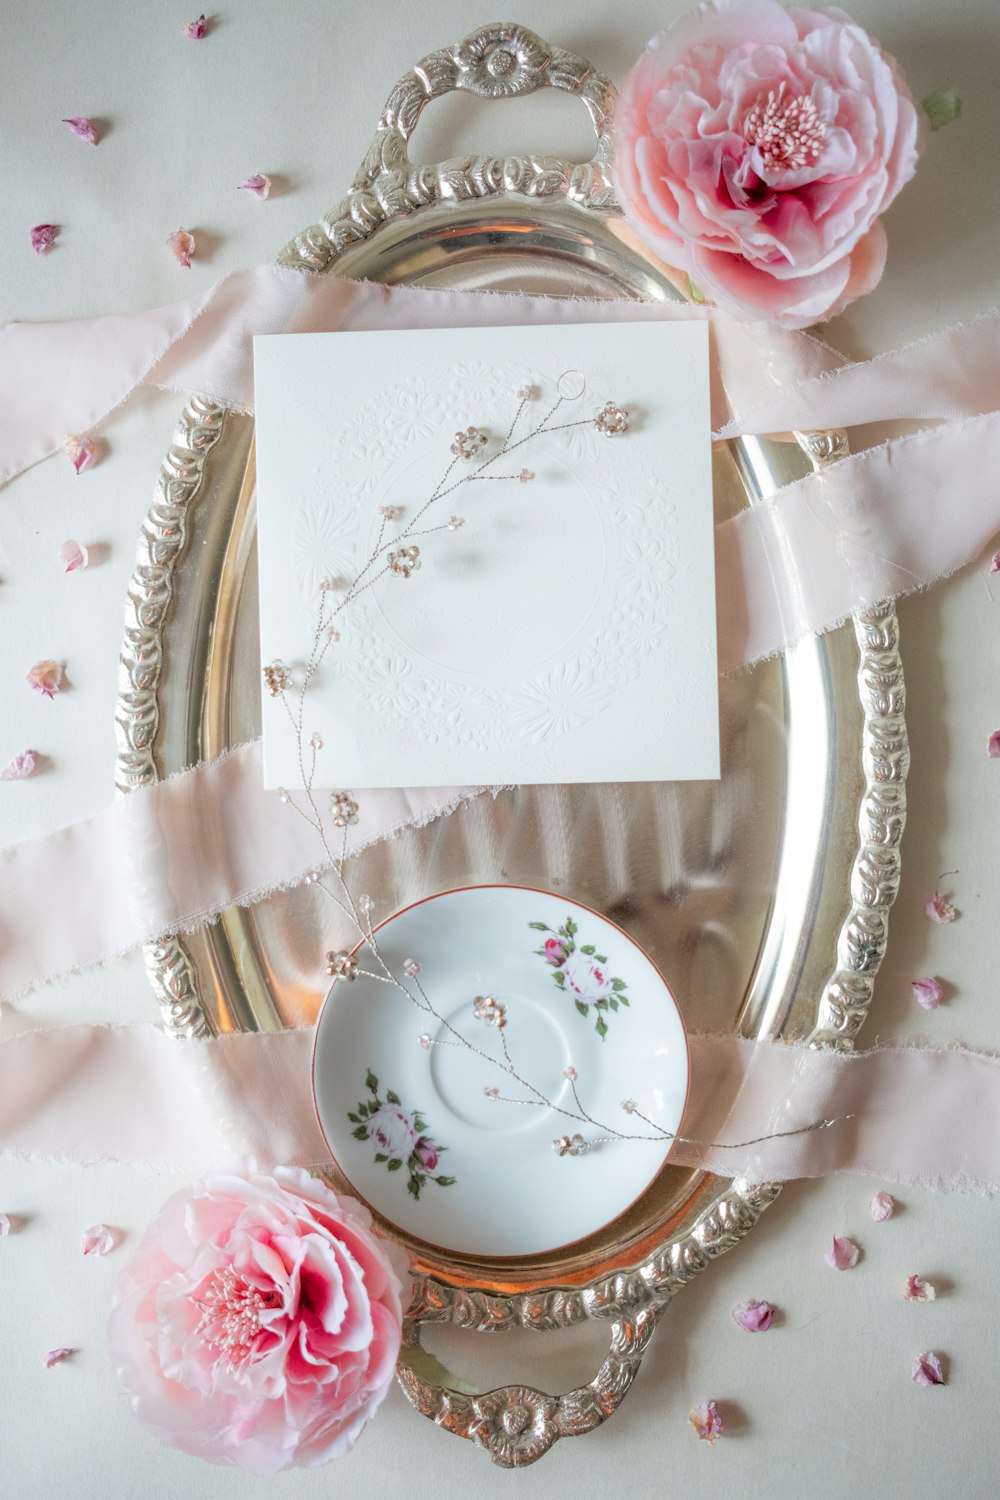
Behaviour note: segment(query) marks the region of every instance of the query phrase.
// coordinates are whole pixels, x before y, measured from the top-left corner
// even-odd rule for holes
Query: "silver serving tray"
[[[898,882],[908,756],[896,615],[889,603],[720,685],[723,775],[719,783],[525,788],[473,802],[427,829],[410,831],[356,860],[355,888],[377,891],[383,912],[456,884],[504,881],[566,891],[624,925],[668,973],[689,1027],[848,1048],[868,1009]],[[659,300],[678,296],[670,281],[612,232],[617,212],[609,177],[614,87],[584,59],[551,47],[523,27],[497,23],[425,58],[395,86],[350,193],[333,212],[287,245],[281,263],[320,273],[423,286]],[[533,1462],[558,1438],[590,1431],[614,1412],[630,1386],[655,1325],[675,1292],[749,1230],[779,1189],[668,1166],[640,1202],[607,1230],[559,1254],[501,1261],[444,1255],[399,1234],[416,1267],[399,1380],[413,1404],[451,1432],[474,1439],[505,1467]],[[260,734],[253,422],[194,396],[181,415],[141,537],[127,603],[117,719],[117,786],[123,794]],[[148,945],[145,964],[167,1028],[178,1035],[299,1026],[314,1021],[324,992],[318,955],[339,941],[326,904],[306,887],[224,916],[194,935]],[[574,165],[546,155],[459,159],[413,168],[406,143],[426,102],[456,89],[496,100],[546,87],[563,88],[583,99],[598,137],[592,161]],[[419,1344],[421,1323],[446,1321],[474,1330],[563,1328],[586,1319],[606,1319],[611,1349],[591,1382],[555,1397],[522,1384],[470,1396],[431,1376]],[[841,434],[801,434],[793,444],[748,440],[717,446],[714,505],[720,520],[847,450]]]

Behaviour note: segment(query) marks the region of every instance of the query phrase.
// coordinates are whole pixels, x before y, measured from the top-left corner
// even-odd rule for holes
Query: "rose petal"
[[[937,979],[931,976],[914,979],[911,985],[911,992],[915,1000],[924,1008],[929,1010],[937,1008],[941,1001],[943,994],[943,987]]]
[[[24,779],[32,775],[36,768],[37,762],[37,751],[28,749],[15,756],[7,766],[0,773],[0,780],[9,782]]]
[[[67,1347],[59,1347],[49,1350],[43,1357],[43,1365],[47,1368],[51,1368],[57,1364],[66,1360],[73,1356],[77,1352],[75,1349]]]
[[[942,1385],[946,1383],[939,1359],[932,1351],[924,1351],[914,1357],[911,1369],[911,1378],[913,1382],[923,1386]]]
[[[68,125],[75,135],[95,146],[98,141],[97,131],[92,121],[85,117],[68,117],[61,121]]]
[[[271,178],[265,174],[254,174],[238,185],[238,190],[246,191],[259,200],[267,200],[271,187]]]
[[[60,691],[63,680],[63,669],[57,661],[51,660],[44,660],[35,664],[26,675],[26,679],[34,691],[48,698],[52,698]]]
[[[104,1256],[115,1248],[116,1240],[112,1231],[106,1225],[98,1223],[83,1231],[81,1239],[82,1252],[85,1256],[92,1255]]]
[[[33,227],[30,232],[32,250],[37,254],[43,254],[50,250],[54,244],[59,231],[60,226],[53,224],[40,224]]]
[[[1000,758],[1000,729],[991,732],[987,744],[987,753],[990,758]]]
[[[0,1212],[0,1239],[7,1237],[11,1231],[11,1221],[9,1215]]]
[[[89,563],[89,553],[87,548],[75,539],[70,539],[63,543],[59,550],[59,557],[66,573],[85,569]]]
[[[715,1442],[724,1430],[724,1424],[715,1400],[709,1400],[699,1405],[689,1413],[688,1419],[701,1441]]]
[[[941,893],[936,891],[925,907],[925,913],[933,921],[940,924],[953,922],[958,916],[957,910]]]
[[[826,1263],[833,1269],[838,1270],[850,1269],[856,1266],[860,1257],[860,1248],[851,1238],[834,1236],[831,1247],[825,1254]]]
[[[882,1222],[893,1216],[895,1205],[895,1201],[891,1195],[881,1190],[872,1198],[869,1209],[870,1215],[874,1222]]]
[[[925,1303],[935,1300],[936,1292],[934,1287],[916,1274],[908,1276],[903,1295],[905,1299],[914,1302]]]
[[[989,575],[994,575],[1000,573],[1000,552],[996,552],[992,557],[990,566],[988,570]]]
[[[93,466],[96,460],[97,446],[91,437],[85,435],[68,435],[64,442],[64,452],[73,464],[77,474]]]
[[[749,1300],[743,1303],[735,1305],[730,1311],[735,1322],[746,1331],[753,1333],[767,1330],[771,1325],[774,1314],[774,1307],[766,1301]]]
[[[202,39],[206,36],[208,28],[205,14],[201,14],[196,20],[186,23],[183,28],[183,33],[186,38],[194,40]]]
[[[183,228],[179,228],[168,236],[166,243],[169,248],[181,266],[185,268],[190,268],[191,260],[196,248],[196,243],[193,235]]]

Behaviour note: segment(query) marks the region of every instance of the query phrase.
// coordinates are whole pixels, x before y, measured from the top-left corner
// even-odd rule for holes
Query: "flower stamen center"
[[[769,172],[797,170],[814,164],[827,137],[828,127],[820,117],[815,102],[808,96],[786,96],[783,81],[779,88],[760,95],[744,120],[743,135],[748,144],[758,149],[764,166]]]
[[[261,1313],[280,1304],[280,1294],[275,1290],[262,1293],[227,1266],[215,1272],[206,1285],[201,1299],[195,1302],[203,1314],[194,1332],[208,1348],[216,1350],[232,1371],[245,1365],[253,1355],[261,1329]]]

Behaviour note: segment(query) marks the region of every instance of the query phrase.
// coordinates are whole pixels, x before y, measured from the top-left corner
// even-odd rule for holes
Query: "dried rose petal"
[[[202,39],[206,36],[208,28],[205,14],[203,13],[196,20],[186,23],[183,28],[183,33],[186,38],[195,40]]]
[[[75,1349],[67,1347],[60,1347],[49,1350],[43,1357],[43,1365],[47,1368],[51,1368],[57,1364],[71,1357],[77,1352]]]
[[[850,1269],[857,1265],[860,1255],[860,1248],[851,1238],[834,1236],[832,1242],[831,1247],[825,1254],[826,1263],[833,1269],[840,1270]]]
[[[89,563],[89,553],[87,548],[75,539],[70,539],[63,543],[59,550],[59,557],[67,573],[85,569]]]
[[[92,121],[85,117],[68,117],[61,121],[68,125],[75,135],[93,145],[98,144],[98,137],[96,129]]]
[[[882,1222],[893,1216],[895,1205],[895,1201],[891,1195],[884,1191],[880,1191],[872,1198],[869,1209],[870,1215],[874,1222]]]
[[[30,232],[32,250],[37,254],[43,254],[52,248],[59,232],[59,226],[54,224],[40,224],[33,227]]]
[[[987,744],[987,753],[990,758],[1000,758],[1000,730],[994,730],[989,736]]]
[[[946,1383],[939,1359],[932,1351],[925,1351],[914,1357],[911,1369],[911,1378],[913,1382],[923,1386],[942,1385]]]
[[[703,1441],[715,1442],[724,1430],[724,1424],[715,1399],[700,1404],[689,1413],[688,1419],[697,1434],[698,1438]]]
[[[1000,573],[1000,552],[998,552],[993,555],[988,572],[991,576]]]
[[[84,1255],[105,1255],[115,1248],[116,1240],[112,1231],[105,1224],[96,1224],[85,1230],[81,1238],[81,1247]]]
[[[925,1303],[935,1300],[936,1296],[935,1287],[915,1274],[908,1277],[903,1295],[905,1299],[914,1302]]]
[[[730,1311],[735,1322],[746,1331],[753,1333],[767,1330],[771,1325],[774,1314],[774,1307],[766,1301],[749,1300],[733,1307]]]
[[[260,173],[250,176],[238,185],[238,190],[246,191],[259,200],[267,200],[271,187],[271,180],[269,176]]]
[[[915,1000],[924,1008],[930,1010],[937,1008],[941,1001],[943,994],[942,984],[935,978],[931,976],[914,979],[911,985],[911,992]]]
[[[0,781],[10,782],[25,779],[34,773],[37,763],[37,751],[26,749],[11,760],[7,767],[0,771]]]
[[[60,664],[53,660],[44,660],[35,664],[26,675],[26,680],[35,691],[48,698],[53,698],[61,689],[63,678],[63,670]]]
[[[68,435],[64,442],[64,452],[73,464],[77,475],[93,466],[96,460],[97,446],[91,437],[85,435]]]
[[[11,1221],[9,1216],[4,1213],[0,1213],[0,1239],[7,1237],[11,1231]]]
[[[168,236],[166,243],[180,265],[185,268],[191,268],[191,257],[195,254],[196,243],[193,235],[183,228],[179,228]]]
[[[945,898],[939,892],[935,892],[930,901],[926,904],[925,913],[934,922],[943,924],[952,922],[959,916],[956,908]]]

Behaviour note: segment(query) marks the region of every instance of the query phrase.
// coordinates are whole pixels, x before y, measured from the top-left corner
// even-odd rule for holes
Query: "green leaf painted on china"
[[[389,1159],[385,1153],[379,1152],[375,1154],[374,1159],[375,1163],[383,1163]]]
[[[619,978],[612,978],[610,982],[612,988],[619,993],[626,988],[626,982]]]
[[[528,923],[529,929],[539,931],[549,931],[550,929],[547,924],[539,921],[536,921]]]
[[[439,1175],[434,1179],[437,1184],[444,1186],[454,1185],[458,1179],[445,1175]]]
[[[565,985],[565,973],[560,969],[553,970],[553,978],[555,983],[561,987]]]
[[[588,1013],[588,1005],[577,998],[575,1005],[578,1011],[582,1016],[586,1017]]]
[[[393,1159],[388,1162],[387,1169],[388,1171],[392,1172],[400,1170],[403,1164],[400,1159]]]
[[[366,1078],[366,1086],[372,1093],[377,1092],[378,1088],[378,1080],[369,1067],[369,1069]]]
[[[961,114],[961,102],[959,94],[952,88],[934,92],[923,99],[922,106],[928,118],[932,132],[937,130],[959,118]]]
[[[610,1006],[613,1011],[617,1011],[619,1008],[619,1003],[617,999],[611,996],[610,1001]]]
[[[583,945],[580,950],[584,954],[590,956],[595,955],[596,950],[594,944],[590,944],[586,945]]]
[[[365,1126],[361,1125],[356,1128],[352,1133],[353,1137],[359,1140],[368,1140],[368,1132]]]
[[[358,1109],[359,1115],[361,1119],[366,1119],[369,1114],[369,1106],[365,1103],[360,1103]]]
[[[394,1105],[398,1106],[402,1103],[400,1098],[393,1090],[388,1090],[386,1096],[387,1102]]]
[[[412,1176],[408,1181],[407,1186],[407,1190],[415,1199],[419,1199],[420,1189],[420,1184]]]
[[[347,1116],[350,1122],[354,1124],[360,1123],[360,1117],[358,1114],[349,1111]]]
[[[598,1016],[595,1026],[596,1031],[603,1041],[608,1031],[607,1025],[602,1016]]]
[[[608,961],[607,955],[596,954],[595,956],[598,962],[606,964]]]

